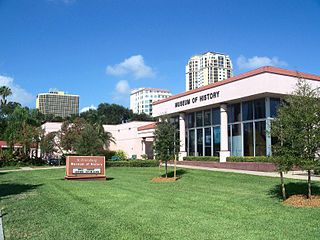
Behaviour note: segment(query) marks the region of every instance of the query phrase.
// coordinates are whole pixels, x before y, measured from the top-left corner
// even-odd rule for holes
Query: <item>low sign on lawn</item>
[[[106,180],[105,171],[105,157],[103,156],[67,156],[66,163],[66,174],[65,179],[70,180]]]

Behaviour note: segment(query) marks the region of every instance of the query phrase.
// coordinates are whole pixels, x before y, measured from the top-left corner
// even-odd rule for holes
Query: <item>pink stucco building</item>
[[[276,115],[276,111],[281,99],[293,91],[297,82],[297,75],[303,78],[314,88],[320,87],[320,76],[273,67],[263,67],[258,69],[205,86],[170,97],[153,103],[153,116],[158,117],[166,114],[172,118],[179,128],[180,146],[179,161],[185,156],[220,156],[220,162],[225,162],[228,156],[258,156],[271,155],[272,138],[265,131],[270,129],[270,122]]]

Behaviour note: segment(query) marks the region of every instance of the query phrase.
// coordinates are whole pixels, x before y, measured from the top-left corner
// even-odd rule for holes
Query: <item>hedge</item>
[[[203,156],[186,156],[188,157],[183,157],[183,160],[186,161],[210,161],[219,162],[219,157]]]
[[[129,161],[106,161],[106,167],[155,167],[159,166],[159,162],[156,160],[131,160]]]
[[[269,156],[255,156],[257,157],[250,156],[240,157],[230,156],[232,157],[227,157],[227,162],[271,162],[271,157]]]

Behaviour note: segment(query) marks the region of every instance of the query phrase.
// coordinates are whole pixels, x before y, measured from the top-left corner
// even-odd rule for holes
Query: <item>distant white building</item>
[[[201,55],[195,55],[190,58],[186,67],[186,91],[194,89],[216,82],[229,78],[233,76],[233,69],[231,61],[228,55],[223,54],[221,53],[207,52]]]
[[[171,91],[162,89],[142,88],[138,88],[140,89],[135,89],[131,91],[130,98],[130,109],[135,113],[145,113],[148,115],[152,116],[152,103],[169,97],[173,95],[172,94]]]

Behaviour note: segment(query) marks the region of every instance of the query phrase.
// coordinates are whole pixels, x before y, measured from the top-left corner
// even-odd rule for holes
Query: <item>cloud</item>
[[[0,86],[6,86],[10,88],[12,92],[12,95],[8,96],[8,101],[13,101],[21,103],[22,106],[26,105],[33,102],[34,101],[34,97],[29,93],[18,85],[14,83],[14,79],[10,77],[2,76],[0,76]]]
[[[128,94],[130,93],[130,89],[128,81],[124,80],[119,81],[116,85],[116,89],[117,93],[122,94]]]
[[[106,68],[106,72],[111,75],[120,76],[131,74],[136,78],[134,79],[147,78],[151,78],[155,76],[155,74],[151,67],[147,66],[144,62],[143,56],[139,55],[135,55],[137,56],[131,56],[130,58],[126,59],[122,62],[113,66],[109,66],[109,64]]]
[[[245,56],[241,55],[237,58],[237,63],[239,70],[242,70],[253,69],[265,66],[276,66],[281,67],[288,66],[288,65],[285,61],[281,61],[276,57],[268,58],[270,57],[261,57],[255,56],[251,58],[247,59]]]
[[[115,88],[115,92],[113,93],[114,97],[113,96],[113,101],[125,104],[127,105],[129,102],[130,91],[130,87],[128,81],[124,80],[120,80],[116,85]]]
[[[98,109],[93,105],[90,105],[92,106],[82,108],[80,111],[80,113],[82,113],[90,110],[90,109],[94,110]]]

